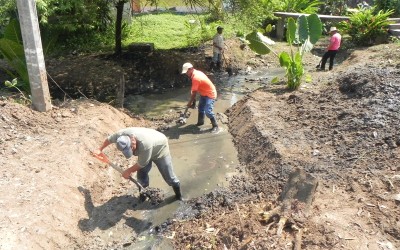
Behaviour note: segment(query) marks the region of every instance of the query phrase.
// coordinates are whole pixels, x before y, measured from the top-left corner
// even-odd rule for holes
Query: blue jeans
[[[199,114],[204,114],[210,119],[214,118],[214,114],[213,111],[215,99],[210,98],[206,96],[200,96],[198,107]]]
[[[151,160],[145,167],[137,171],[137,178],[139,182],[144,188],[149,186],[149,176],[148,174],[152,167],[152,163],[154,162],[166,183],[170,186],[175,186],[179,184],[179,180],[176,176],[173,170],[172,160],[170,155],[167,156],[156,160]]]

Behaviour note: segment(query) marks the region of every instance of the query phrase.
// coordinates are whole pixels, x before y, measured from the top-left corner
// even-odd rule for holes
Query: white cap
[[[187,63],[183,64],[182,70],[182,74],[184,74],[189,70],[187,69],[193,68],[193,65],[190,63]]]
[[[335,27],[331,27],[330,30],[330,32],[337,31],[337,28]]]

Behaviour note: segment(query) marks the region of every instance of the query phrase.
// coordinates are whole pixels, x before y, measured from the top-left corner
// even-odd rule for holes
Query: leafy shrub
[[[347,13],[347,9],[346,0],[326,0],[324,5],[321,5],[318,13],[322,14],[333,15],[346,15]]]
[[[400,0],[374,0],[374,4],[376,8],[376,11],[380,11],[381,10],[385,11],[392,10],[394,11],[392,15],[395,16],[399,16],[400,14]]]
[[[0,53],[6,60],[9,65],[13,70],[13,72],[8,70],[4,69],[9,76],[13,78],[19,78],[19,81],[15,81],[14,86],[18,87],[27,92],[30,92],[29,78],[27,68],[25,57],[24,50],[19,22],[15,19],[10,21],[10,22],[5,29],[3,38],[0,39]]]
[[[298,18],[297,22],[292,18],[288,18],[286,38],[290,46],[290,53],[282,52],[279,55],[271,49],[274,42],[267,37],[263,36],[260,32],[254,31],[246,36],[246,40],[252,50],[259,54],[267,54],[272,51],[278,58],[281,66],[286,69],[287,85],[289,89],[293,90],[297,89],[300,85],[305,72],[304,69],[302,60],[304,53],[311,51],[312,47],[320,38],[322,31],[322,22],[316,14],[312,14],[307,17],[303,15]],[[297,47],[297,51],[295,51],[294,47]]]
[[[317,13],[319,6],[323,4],[323,2],[316,0],[284,0],[280,1],[280,6],[279,10],[282,11],[289,12],[310,13],[308,14]]]
[[[232,13],[235,18],[237,18],[237,22],[243,24],[251,29],[256,29],[262,25],[265,19],[270,20],[275,20],[276,18],[273,13],[280,8],[280,0],[226,0],[225,3],[227,7]]]
[[[388,26],[390,23],[387,18],[392,14],[393,14],[393,10],[385,11],[381,10],[374,14],[375,8],[369,9],[364,9],[350,15],[350,19],[347,21],[343,21],[338,24],[339,29],[345,33],[351,35],[351,41],[355,44],[361,46],[366,46],[374,44],[377,40],[379,38],[383,36],[387,36],[388,32]]]

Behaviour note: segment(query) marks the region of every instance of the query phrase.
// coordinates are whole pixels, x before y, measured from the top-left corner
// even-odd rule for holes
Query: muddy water
[[[238,165],[237,154],[227,127],[223,122],[225,119],[223,113],[246,94],[269,83],[274,76],[283,74],[282,70],[251,72],[244,75],[230,77],[225,73],[214,75],[213,80],[216,85],[219,96],[215,104],[214,110],[217,115],[220,128],[220,132],[212,135],[209,131],[212,126],[207,118],[205,124],[199,128],[194,125],[197,121],[197,110],[190,110],[191,114],[185,125],[175,124],[164,132],[169,139],[171,153],[173,158],[174,170],[181,182],[182,193],[185,199],[191,199],[211,191],[217,187],[226,185],[229,178],[234,173]],[[156,226],[161,224],[169,218],[173,218],[175,213],[186,212],[184,202],[174,201],[174,194],[172,189],[165,183],[157,170],[153,169],[150,173],[150,187],[162,189],[166,198],[165,201],[156,207],[152,207],[148,204],[139,204],[134,216],[141,221],[145,221],[139,242],[134,245],[130,245],[127,249],[171,249],[165,240],[160,244],[160,240],[152,234],[158,230]],[[142,96],[128,96],[126,107],[136,113],[140,113],[148,117],[153,117],[170,112],[183,111],[190,94],[190,88],[184,88],[165,93]]]

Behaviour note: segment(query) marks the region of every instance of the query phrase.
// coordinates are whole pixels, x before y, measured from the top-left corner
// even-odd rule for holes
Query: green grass
[[[139,42],[154,43],[156,49],[165,49],[180,48],[199,45],[203,42],[211,40],[216,31],[216,27],[221,24],[224,28],[224,37],[227,38],[234,36],[238,31],[241,26],[237,23],[223,22],[208,22],[209,18],[209,14],[192,14],[184,15],[168,13],[163,13],[161,14],[151,14],[139,15],[134,17],[132,23],[125,28],[123,39],[123,46],[126,46],[132,43]],[[189,20],[195,20],[195,24],[189,24]]]
[[[184,1],[178,0],[160,0],[158,6],[161,7],[173,7],[180,6],[184,6],[186,5],[182,2]],[[205,0],[202,2],[207,3],[207,1]],[[145,2],[145,0],[142,0],[142,2]]]

